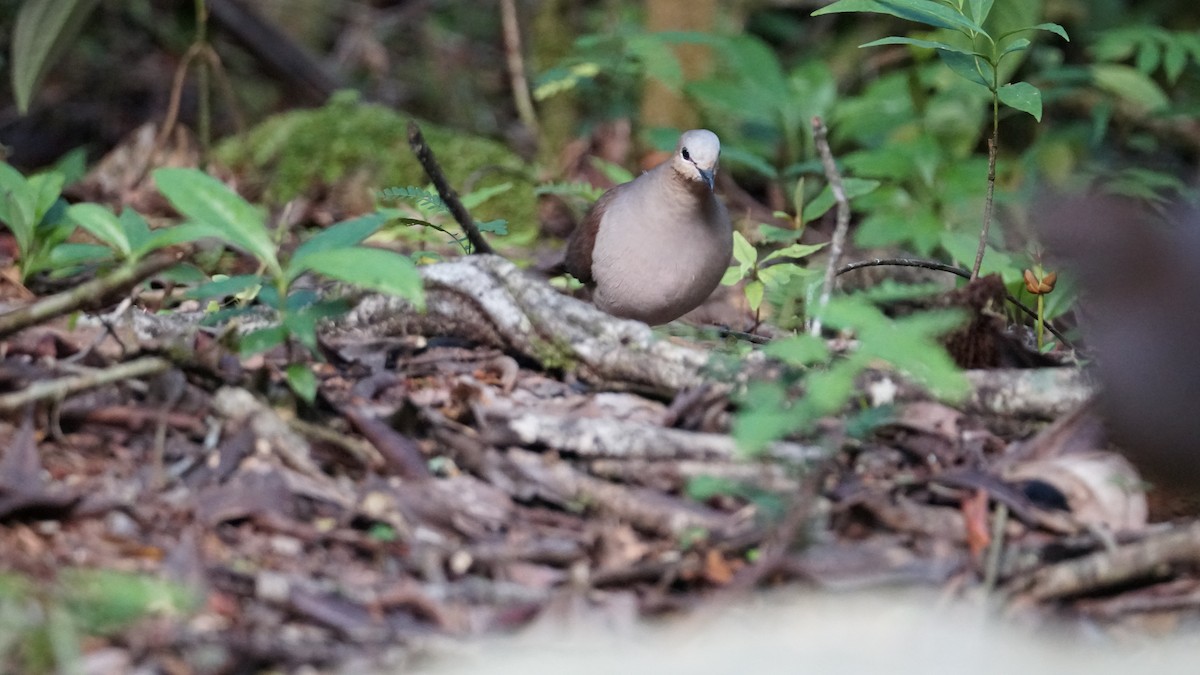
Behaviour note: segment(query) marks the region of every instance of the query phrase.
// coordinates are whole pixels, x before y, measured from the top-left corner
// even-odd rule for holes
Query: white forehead
[[[687,149],[691,159],[699,165],[712,165],[716,163],[720,152],[720,141],[716,134],[706,129],[695,129],[686,132],[681,136],[677,147],[677,152]]]

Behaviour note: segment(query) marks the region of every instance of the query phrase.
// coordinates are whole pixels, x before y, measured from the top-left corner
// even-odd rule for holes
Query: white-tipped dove
[[[568,246],[565,261],[568,272],[592,289],[594,305],[615,316],[639,320],[654,325],[667,323],[698,307],[717,286],[730,263],[732,248],[732,226],[727,213],[712,191],[720,148],[718,136],[709,130],[689,130],[682,135],[672,157],[628,183],[614,187],[602,195],[573,234]]]

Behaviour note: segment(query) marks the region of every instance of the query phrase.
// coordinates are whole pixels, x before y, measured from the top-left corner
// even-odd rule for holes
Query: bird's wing
[[[593,252],[598,231],[605,210],[627,184],[623,184],[609,189],[594,204],[572,234],[565,254],[565,264],[568,272],[582,283],[591,284],[594,280],[592,272]]]

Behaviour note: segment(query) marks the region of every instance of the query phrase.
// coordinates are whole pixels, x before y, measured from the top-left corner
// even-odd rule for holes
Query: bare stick
[[[501,0],[502,25],[507,64],[514,101],[519,117],[530,133],[537,137],[538,133],[538,121],[530,93],[524,65],[518,16],[514,0]]]
[[[415,121],[410,120],[408,127],[408,138],[410,146],[439,195],[446,204],[451,213],[462,228],[476,253],[490,254],[495,252],[481,234],[469,213],[460,200],[457,194],[449,184],[437,161]]]
[[[0,412],[8,413],[34,402],[50,399],[59,400],[69,395],[115,382],[157,374],[168,370],[173,367],[171,361],[158,357],[143,357],[130,362],[118,364],[108,368],[94,371],[81,375],[34,382],[24,389],[0,396]]]
[[[970,278],[972,280],[978,278],[979,272],[985,252],[986,244],[992,218],[996,177],[996,167],[998,136],[998,131],[994,125],[992,137],[988,141],[988,172],[984,216],[977,252]]]
[[[81,309],[101,307],[115,294],[126,290],[147,278],[179,262],[184,255],[180,252],[160,252],[146,258],[135,265],[125,265],[102,277],[98,277],[62,293],[47,297],[34,303],[0,314],[0,338],[41,322]]]
[[[831,295],[839,261],[843,253],[849,223],[850,211],[842,179],[828,144],[827,129],[820,117],[816,116],[812,121],[815,143],[823,164],[825,174],[836,203],[836,225],[831,241],[830,254],[816,310],[809,315],[816,316],[827,304]],[[809,332],[813,335],[820,335],[821,325],[819,318],[812,318]]]

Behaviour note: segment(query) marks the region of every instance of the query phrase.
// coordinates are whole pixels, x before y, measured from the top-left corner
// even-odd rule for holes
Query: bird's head
[[[694,129],[686,132],[680,137],[672,163],[675,172],[685,180],[704,184],[712,191],[714,183],[720,150],[720,142],[717,134],[705,129]]]

